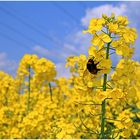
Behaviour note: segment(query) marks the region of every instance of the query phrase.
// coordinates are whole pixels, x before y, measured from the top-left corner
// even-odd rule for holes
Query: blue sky
[[[20,60],[25,53],[36,54],[41,57],[45,57],[51,60],[55,63],[58,70],[59,71],[58,76],[68,76],[68,70],[64,69],[65,61],[66,57],[70,55],[78,55],[82,53],[87,54],[87,50],[90,45],[90,37],[87,35],[83,35],[82,32],[83,29],[87,28],[89,20],[93,17],[99,17],[103,13],[110,14],[112,11],[118,15],[124,15],[128,16],[129,20],[131,21],[130,25],[136,28],[140,32],[140,24],[138,19],[140,19],[139,11],[140,2],[115,2],[111,1],[105,2],[102,1],[98,2],[92,1],[88,2],[84,1],[62,2],[51,2],[47,1],[41,2],[17,2],[0,2],[0,69],[5,71],[9,73],[14,73],[17,67]],[[133,59],[140,61],[140,57],[139,54],[140,50],[138,46],[140,42],[137,38],[136,47],[136,53]]]

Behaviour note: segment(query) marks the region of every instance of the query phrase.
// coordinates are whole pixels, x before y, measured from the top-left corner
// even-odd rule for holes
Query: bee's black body
[[[93,59],[89,59],[87,64],[87,68],[90,73],[96,75],[98,71],[102,70],[97,68],[97,64],[99,64],[99,62],[95,63]]]

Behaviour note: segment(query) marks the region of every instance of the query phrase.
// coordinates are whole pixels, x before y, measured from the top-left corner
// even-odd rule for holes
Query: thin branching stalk
[[[101,133],[100,137],[101,139],[105,139],[105,122],[106,124],[105,120],[106,116],[105,118],[106,110],[106,100],[105,98],[102,102],[101,107]],[[103,82],[103,91],[106,91],[107,87],[107,74],[104,74],[104,75],[103,79],[104,77]],[[106,59],[109,59],[109,54],[110,46],[111,42],[109,43],[107,43],[106,54]]]
[[[50,81],[49,83],[50,94],[50,98],[52,102],[53,101],[52,96],[52,89]]]

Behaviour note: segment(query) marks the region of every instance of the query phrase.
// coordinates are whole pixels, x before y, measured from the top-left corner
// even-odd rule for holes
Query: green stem
[[[102,110],[100,111],[102,111],[101,116],[101,139],[105,139],[105,129],[104,131],[105,127],[105,118],[106,108],[105,110],[106,103],[104,99],[102,102],[101,108],[102,106]]]
[[[105,139],[105,121],[106,107],[106,100],[105,98],[102,102],[101,107],[102,108],[101,111],[101,134],[100,138],[103,139]],[[106,91],[107,87],[107,74],[104,74],[103,88],[103,91]],[[107,44],[106,55],[106,59],[110,58],[109,57],[110,44],[111,42]]]
[[[31,74],[31,69],[29,64],[29,71],[28,84],[29,84],[28,87],[28,92],[27,105],[27,114],[29,112],[30,108],[30,90],[31,90],[30,86]]]
[[[52,92],[51,83],[49,82],[50,95],[51,101],[53,101],[52,98]]]

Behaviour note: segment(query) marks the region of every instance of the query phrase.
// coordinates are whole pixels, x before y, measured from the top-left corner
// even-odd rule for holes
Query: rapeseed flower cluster
[[[103,13],[102,18],[95,18],[91,19],[87,30],[83,31],[84,33],[88,33],[92,35],[91,44],[88,50],[88,56],[82,54],[79,56],[71,56],[67,58],[66,67],[70,67],[71,76],[67,79],[64,77],[56,78],[56,71],[55,64],[51,61],[45,58],[40,58],[36,55],[25,54],[21,60],[17,71],[17,75],[14,77],[4,72],[0,71],[0,138],[32,138],[36,139],[43,138],[51,138],[55,139],[60,138],[84,138],[88,139],[93,138],[140,138],[140,63],[131,59],[134,52],[134,48],[133,46],[137,37],[137,34],[135,29],[128,27],[128,21],[127,17],[119,16],[117,17],[113,14],[109,17]],[[111,59],[111,55],[120,55],[122,58],[115,67],[113,63]],[[87,63],[89,67],[87,69]]]

